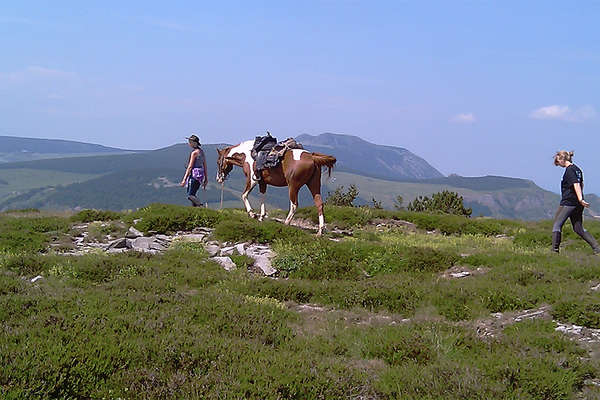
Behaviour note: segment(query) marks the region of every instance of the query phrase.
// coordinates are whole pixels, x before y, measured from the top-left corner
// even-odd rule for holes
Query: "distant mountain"
[[[130,153],[133,151],[80,142],[65,140],[26,138],[9,136],[0,136],[0,162],[10,162],[27,161],[51,158],[59,158],[75,156],[103,154],[115,154]]]
[[[299,136],[295,139],[304,145],[304,147],[310,150],[334,155],[338,161],[336,165],[338,170],[384,179],[403,180],[416,180],[438,178],[442,179],[443,175],[423,159],[406,149],[399,147],[379,145],[368,142],[356,136],[329,133],[325,133],[317,136],[313,136],[305,134]]]
[[[184,143],[157,150],[137,153],[86,156],[0,164],[0,210],[34,207],[52,209],[98,208],[119,210],[137,208],[152,202],[187,204],[184,188],[178,186],[185,169],[190,150]],[[496,176],[472,177],[451,176],[444,177],[423,160],[404,149],[374,145],[359,138],[325,134],[316,137],[304,135],[297,138],[309,150],[333,154],[339,161],[330,180],[324,174],[322,192],[325,197],[337,187],[355,184],[360,192],[356,204],[369,204],[374,198],[386,208],[393,208],[397,196],[403,196],[405,206],[416,197],[446,190],[454,191],[463,196],[466,205],[473,208],[473,214],[502,218],[541,219],[551,218],[558,203],[559,195],[542,189],[529,180]],[[215,208],[220,200],[220,186],[215,183],[217,148],[225,145],[203,145],[207,159],[209,182],[208,190],[200,193],[200,198]],[[245,178],[237,167],[225,184],[224,203],[226,207],[243,207],[240,198]],[[270,206],[287,208],[289,203],[287,188],[268,187],[267,201]],[[435,176],[417,181],[401,168],[408,165],[414,175],[418,166]],[[300,206],[308,206],[313,203],[309,191],[304,187],[300,193]],[[593,210],[600,210],[600,198],[588,194]],[[254,206],[258,207],[258,191],[256,188],[252,200]],[[387,179],[376,175],[392,175]]]

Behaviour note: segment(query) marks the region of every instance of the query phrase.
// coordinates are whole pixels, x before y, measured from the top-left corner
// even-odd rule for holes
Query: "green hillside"
[[[130,153],[133,151],[93,144],[66,140],[48,139],[26,138],[10,136],[0,136],[0,163],[30,161],[44,159],[60,158],[78,156],[89,156],[101,154],[117,154]]]
[[[138,208],[149,202],[163,202],[175,204],[187,204],[185,190],[177,185],[183,175],[189,152],[189,146],[182,144],[153,151],[129,154],[75,157],[0,164],[0,186],[0,210],[24,208],[56,209],[97,208],[117,210]],[[465,204],[473,209],[473,215],[482,215],[503,218],[540,219],[552,217],[558,202],[558,196],[537,186],[530,180],[494,176],[472,177],[449,176],[423,180],[403,179],[397,175],[395,179],[374,178],[371,166],[361,173],[351,172],[344,168],[343,157],[331,180],[324,174],[322,192],[324,196],[339,186],[349,187],[352,183],[359,188],[359,197],[355,204],[369,204],[374,198],[386,208],[393,209],[397,195],[402,196],[405,205],[419,195],[427,195],[444,190],[455,191],[464,197]],[[220,186],[215,184],[216,148],[224,145],[204,145],[209,171],[209,190],[200,192],[200,198],[215,209],[220,204]],[[243,206],[239,197],[245,181],[240,169],[236,168],[225,185],[224,201],[237,207]],[[289,203],[287,189],[268,187],[267,202],[270,207],[287,208]],[[300,206],[307,206],[313,203],[308,189],[303,188],[300,193]],[[600,210],[600,199],[589,194],[593,210]],[[255,189],[251,202],[258,208],[258,189]],[[316,149],[339,156],[332,147]],[[338,154],[343,155],[346,150],[341,149]],[[307,150],[315,150],[308,145]]]

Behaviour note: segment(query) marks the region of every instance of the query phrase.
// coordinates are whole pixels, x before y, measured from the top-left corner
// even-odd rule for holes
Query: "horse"
[[[296,211],[298,204],[298,193],[301,187],[305,185],[309,188],[319,215],[319,226],[317,235],[321,235],[325,224],[323,210],[323,203],[320,191],[321,185],[321,168],[327,166],[329,177],[337,159],[332,156],[300,149],[290,149],[285,152],[280,164],[275,167],[261,170],[260,174],[262,179],[257,180],[255,176],[255,161],[251,153],[255,141],[249,140],[236,145],[218,149],[217,172],[217,182],[223,184],[234,166],[241,167],[246,177],[246,185],[241,197],[247,212],[252,219],[257,217],[252,208],[247,196],[258,183],[261,195],[261,206],[258,220],[262,221],[266,215],[265,202],[267,185],[279,187],[288,187],[290,203],[290,208],[284,224],[289,225]]]

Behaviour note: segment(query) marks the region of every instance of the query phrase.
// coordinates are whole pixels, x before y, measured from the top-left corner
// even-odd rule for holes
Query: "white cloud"
[[[143,17],[142,20],[149,25],[163,29],[174,31],[183,32],[194,32],[195,30],[193,27],[179,23],[179,22],[172,20],[163,19],[150,17]]]
[[[29,66],[21,70],[5,73],[0,72],[0,80],[3,80],[11,82],[27,82],[35,79],[56,80],[70,80],[78,77],[75,73],[39,66]]]
[[[534,119],[547,120],[559,120],[571,122],[581,122],[595,118],[597,114],[596,110],[590,105],[583,106],[577,109],[572,109],[566,105],[551,105],[549,106],[541,107],[532,111],[529,116]]]
[[[467,124],[475,123],[476,119],[473,113],[462,113],[454,116],[451,120],[453,122]]]

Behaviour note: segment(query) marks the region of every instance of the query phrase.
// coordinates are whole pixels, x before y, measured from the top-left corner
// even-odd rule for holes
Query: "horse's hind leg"
[[[290,209],[285,221],[284,224],[289,225],[296,211],[298,204],[298,193],[299,189],[300,188],[295,185],[290,185],[289,188],[290,205]]]
[[[323,203],[320,191],[321,187],[321,168],[317,167],[313,175],[307,185],[313,197],[314,202],[318,212],[319,218],[319,226],[317,234],[318,236],[322,235],[323,229],[325,225],[324,218],[323,207]]]
[[[259,185],[259,189],[261,194],[261,203],[260,214],[258,218],[258,220],[262,222],[264,218],[266,215],[265,201],[266,197],[266,192],[267,186],[265,183],[261,182]]]

